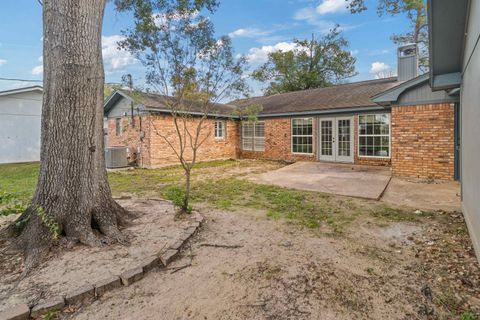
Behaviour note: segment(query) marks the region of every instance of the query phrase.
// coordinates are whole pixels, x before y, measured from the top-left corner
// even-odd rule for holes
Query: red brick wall
[[[420,178],[427,179],[435,179],[454,180],[454,107],[449,104],[429,104],[427,105],[405,106],[392,107],[392,170],[394,175]]]
[[[122,130],[121,135],[117,136],[116,133],[116,118],[109,118],[107,121],[107,147],[123,146],[127,146],[128,150],[129,162],[140,161],[139,156],[143,145],[140,141],[140,120],[145,121],[145,117],[139,118],[141,117],[135,116],[133,124],[128,117],[121,117],[122,126]]]
[[[226,121],[226,139],[216,139],[214,135],[214,124],[215,120],[209,118],[204,125],[206,127],[202,128],[200,141],[206,139],[199,149],[197,155],[197,161],[204,161],[222,159],[238,158],[239,137],[238,123],[234,121]],[[158,132],[167,138],[167,140],[175,146],[179,145],[179,139],[171,115],[162,115],[158,116],[149,116],[149,129],[150,149],[149,151],[150,161],[147,166],[154,166],[178,162],[178,159],[172,149],[164,139],[155,132]],[[187,123],[188,130],[193,133],[197,127],[198,119],[195,119]],[[191,158],[192,154],[191,148],[187,153],[187,158]]]
[[[382,166],[390,166],[391,164],[391,159],[389,158],[383,158],[363,157],[359,156],[358,151],[358,141],[359,143],[358,134],[358,123],[359,119],[358,115],[354,115],[354,150],[355,148],[354,157],[354,163],[357,164],[361,165]]]
[[[171,115],[164,115],[156,116],[151,115],[142,117],[142,129],[144,133],[144,137],[143,142],[140,142],[140,133],[137,121],[135,128],[129,126],[127,117],[122,118],[123,128],[122,136],[115,136],[115,119],[108,119],[108,146],[129,146],[129,150],[138,150],[138,165],[145,167],[153,167],[168,164],[173,164],[178,163],[178,159],[175,153],[166,141],[155,132],[159,132],[163,136],[174,146],[178,149],[179,141]],[[198,150],[197,157],[197,161],[204,161],[221,159],[238,158],[239,135],[238,124],[234,121],[226,121],[226,126],[227,130],[225,139],[216,139],[214,135],[214,119],[209,119],[204,123],[204,127],[201,132],[201,140],[206,139]],[[187,122],[187,128],[193,133],[199,120],[195,119]],[[190,148],[186,153],[187,158],[191,158],[192,152]]]
[[[240,151],[241,158],[277,160],[286,161],[314,161],[316,158],[316,122],[314,117],[313,126],[313,148],[314,154],[310,155],[303,155],[293,154],[291,150],[291,118],[274,118],[265,120],[265,152],[249,151]],[[241,140],[238,144],[241,150]]]

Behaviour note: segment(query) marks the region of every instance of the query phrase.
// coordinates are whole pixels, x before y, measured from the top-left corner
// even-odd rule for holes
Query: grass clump
[[[183,206],[185,195],[185,190],[181,186],[175,185],[173,185],[169,187],[164,191],[163,195],[166,199],[170,200],[177,209],[181,209]],[[192,206],[190,205],[189,205],[186,211],[187,214],[190,214],[193,210]]]

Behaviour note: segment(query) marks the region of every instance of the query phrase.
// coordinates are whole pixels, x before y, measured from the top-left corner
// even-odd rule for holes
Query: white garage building
[[[42,98],[43,90],[41,86],[33,86],[31,87],[23,88],[5,91],[0,91],[0,163],[12,163],[40,161],[40,140],[41,124]]]

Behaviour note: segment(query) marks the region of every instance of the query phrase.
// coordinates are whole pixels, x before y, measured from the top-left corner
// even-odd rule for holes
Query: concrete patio
[[[250,180],[259,183],[266,183],[289,188],[348,196],[379,200],[387,186],[391,178],[391,173],[389,168],[385,167],[359,166],[359,165],[327,163],[321,162],[297,162],[283,168],[258,175],[250,177]]]
[[[250,176],[249,180],[259,183],[271,184],[283,187],[295,189],[377,200],[422,210],[435,210],[460,211],[460,187],[458,182],[452,181],[428,181],[416,179],[392,177],[390,168],[385,167],[317,162],[298,162],[278,169],[257,175]]]

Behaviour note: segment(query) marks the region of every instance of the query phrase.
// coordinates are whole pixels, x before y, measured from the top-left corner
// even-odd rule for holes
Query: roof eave
[[[27,87],[14,89],[2,91],[0,91],[0,96],[4,96],[14,94],[22,93],[27,92],[38,91],[43,92],[43,87],[41,86],[35,85],[37,86],[33,86]]]
[[[465,46],[465,31],[470,0],[458,0],[454,1],[446,0],[428,0],[428,7],[427,11],[428,15],[429,39],[429,45],[430,75],[429,80],[432,90],[436,91],[455,88],[459,87],[461,83],[462,61]]]
[[[417,77],[402,83],[396,86],[382,92],[371,97],[371,100],[376,103],[382,105],[388,105],[397,101],[400,95],[404,92],[409,89],[417,86],[429,80],[428,74],[424,74]]]

